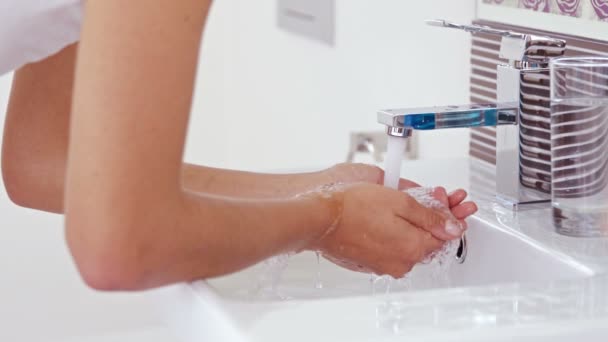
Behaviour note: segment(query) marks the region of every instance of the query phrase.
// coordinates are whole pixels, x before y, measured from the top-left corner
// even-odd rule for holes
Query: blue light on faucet
[[[405,116],[403,125],[418,130],[432,130],[438,128],[478,127],[489,126],[496,126],[498,121],[499,111],[496,109],[483,109],[477,111],[447,114],[445,113],[424,113]]]

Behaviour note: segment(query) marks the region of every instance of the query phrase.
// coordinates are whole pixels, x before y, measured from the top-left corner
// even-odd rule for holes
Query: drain
[[[467,255],[467,242],[466,235],[463,235],[460,240],[460,243],[457,251],[455,257],[458,263],[462,264],[465,260]]]

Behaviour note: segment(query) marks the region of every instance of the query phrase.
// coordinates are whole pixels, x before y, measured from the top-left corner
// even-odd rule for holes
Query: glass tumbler
[[[591,237],[608,236],[608,58],[594,57],[555,58],[550,64],[551,76],[551,112],[550,116],[552,171],[552,204],[554,225],[558,233],[578,237]]]

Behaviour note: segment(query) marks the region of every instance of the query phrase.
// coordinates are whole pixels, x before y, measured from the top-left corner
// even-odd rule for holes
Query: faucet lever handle
[[[513,62],[528,62],[543,63],[547,64],[550,59],[554,57],[559,57],[563,55],[566,49],[566,41],[546,36],[540,36],[493,28],[492,27],[472,24],[468,25],[454,23],[441,19],[425,20],[428,25],[440,27],[459,29],[472,34],[478,34],[478,33],[495,35],[501,37],[500,51],[499,56]]]
[[[475,25],[473,24],[467,25],[450,22],[446,20],[440,19],[433,19],[431,20],[425,20],[426,23],[431,26],[450,28],[462,30],[469,33],[473,34],[482,33],[495,35],[503,37],[508,37],[524,39],[525,38],[525,34],[515,32],[511,31],[492,28],[488,26]]]

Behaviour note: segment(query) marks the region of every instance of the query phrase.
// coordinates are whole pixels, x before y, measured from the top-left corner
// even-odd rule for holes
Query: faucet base
[[[522,211],[543,209],[547,209],[551,207],[551,199],[544,199],[532,200],[524,202],[520,201],[516,201],[510,198],[506,198],[499,195],[496,196],[497,202],[500,206],[513,211]]]

